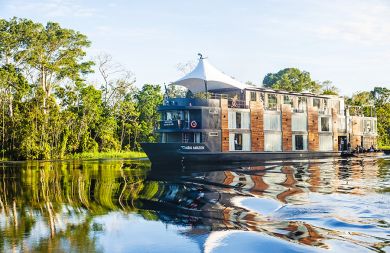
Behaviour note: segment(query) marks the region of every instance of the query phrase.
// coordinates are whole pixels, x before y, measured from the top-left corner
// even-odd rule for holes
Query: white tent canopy
[[[206,59],[201,56],[199,60],[198,64],[190,73],[178,80],[172,83],[172,85],[178,85],[183,86],[187,88],[194,93],[201,92],[206,90],[206,84],[208,91],[223,89],[243,89],[248,86],[236,80],[220,71],[209,63]]]

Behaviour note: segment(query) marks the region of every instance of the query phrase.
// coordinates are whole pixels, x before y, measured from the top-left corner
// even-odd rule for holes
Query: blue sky
[[[115,0],[111,1],[87,0],[0,0],[0,17],[9,18],[14,16],[28,18],[41,22],[53,21],[58,22],[64,27],[74,29],[86,34],[93,44],[88,51],[88,57],[92,58],[101,53],[111,54],[115,60],[134,72],[139,86],[145,83],[169,83],[177,79],[182,75],[177,69],[177,64],[196,60],[198,51],[209,57],[209,61],[223,71],[241,81],[251,81],[260,85],[265,75],[287,67],[296,67],[310,72],[313,79],[321,81],[330,80],[340,88],[342,94],[350,95],[358,90],[368,90],[377,85],[390,86],[390,0],[330,0],[326,1],[304,0],[241,0],[153,1],[149,0],[137,1]]]

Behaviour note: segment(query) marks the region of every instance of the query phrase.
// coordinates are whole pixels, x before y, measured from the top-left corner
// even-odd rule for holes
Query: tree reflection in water
[[[0,168],[0,251],[14,250],[19,251],[98,251],[95,234],[104,232],[104,227],[93,219],[112,212],[137,213],[147,220],[159,220],[168,224],[175,224],[189,227],[182,234],[188,237],[203,235],[207,236],[216,231],[256,231],[292,243],[319,248],[329,249],[328,240],[335,240],[351,243],[376,251],[386,246],[387,241],[378,234],[372,235],[361,232],[346,233],[334,228],[313,224],[300,216],[309,210],[302,208],[315,204],[311,196],[323,196],[341,194],[363,196],[372,192],[383,192],[383,183],[389,180],[389,160],[373,160],[369,161],[353,160],[330,161],[314,163],[267,164],[252,166],[229,167],[203,166],[187,168],[181,168],[180,172],[166,168],[153,168],[151,172],[149,163],[123,160],[105,160],[100,161],[83,161],[16,163],[3,163]],[[267,205],[268,198],[278,209],[266,214],[263,206],[259,209],[250,205],[246,201],[259,201],[260,205]],[[383,233],[389,232],[389,224],[387,219],[369,220],[378,229],[383,229]],[[348,217],[335,217],[350,224]],[[327,216],[317,216],[315,212],[313,218],[322,219]],[[374,240],[362,240],[363,236]],[[363,222],[356,219],[352,222]],[[316,205],[314,209],[323,207]]]

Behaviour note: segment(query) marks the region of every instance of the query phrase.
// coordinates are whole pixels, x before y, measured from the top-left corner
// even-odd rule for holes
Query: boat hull
[[[153,164],[180,164],[203,163],[213,164],[220,163],[229,164],[227,163],[246,162],[264,162],[276,160],[299,160],[323,158],[336,157],[341,156],[341,152],[327,151],[312,152],[308,151],[278,152],[257,152],[245,151],[223,152],[210,152],[206,145],[202,144],[188,143],[141,143],[142,148],[146,153]]]

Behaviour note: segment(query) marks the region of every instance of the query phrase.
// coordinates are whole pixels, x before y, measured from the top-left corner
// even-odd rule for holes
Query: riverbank
[[[106,152],[88,152],[78,153],[66,156],[65,159],[95,159],[114,158],[145,158],[147,157],[145,153],[144,152],[130,151],[110,151]]]
[[[57,159],[59,160],[76,159],[96,159],[115,158],[126,158],[133,159],[142,158],[146,158],[147,156],[144,152],[130,151],[109,151],[107,152],[87,152],[71,154],[67,155],[61,159]],[[6,157],[2,158],[0,156],[0,161],[13,161]]]
[[[390,154],[390,146],[379,146],[379,149],[383,151],[386,155]]]

